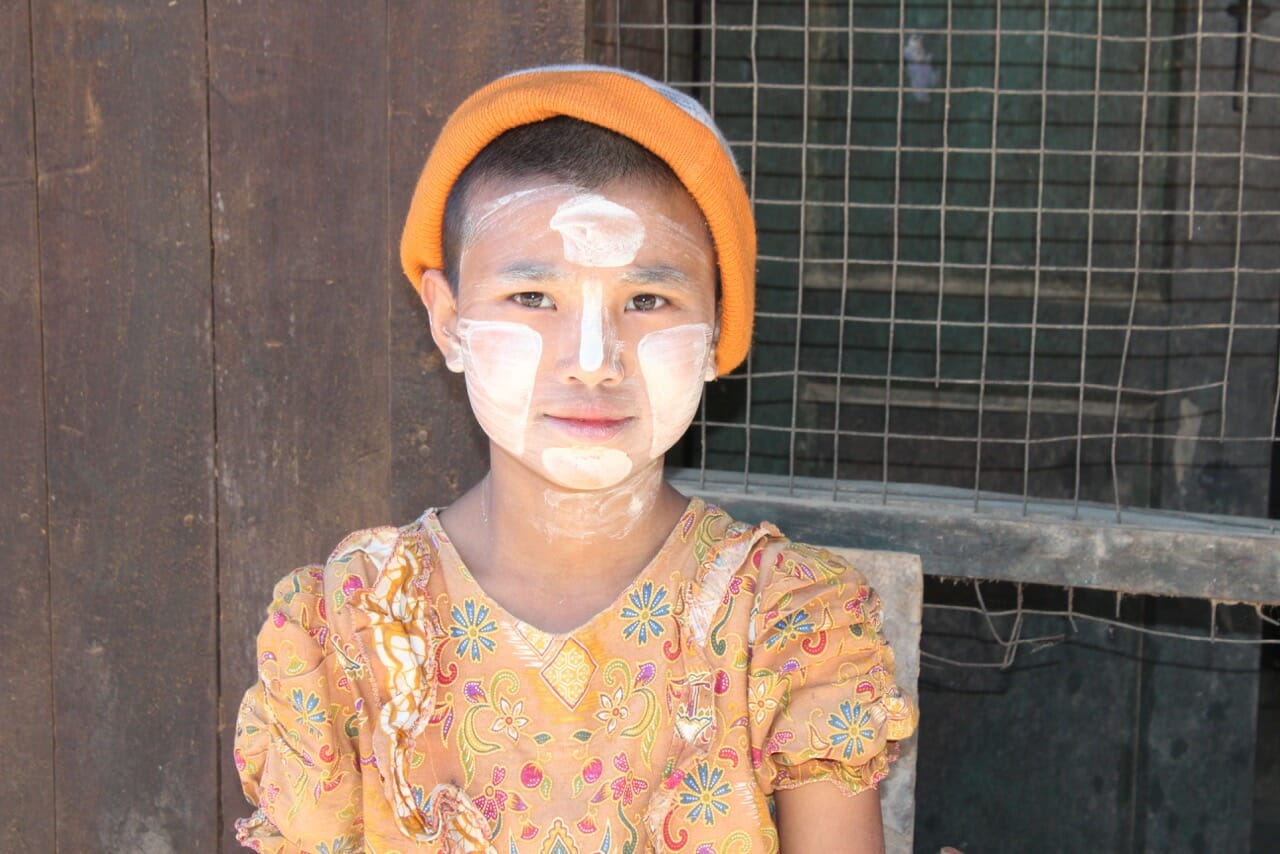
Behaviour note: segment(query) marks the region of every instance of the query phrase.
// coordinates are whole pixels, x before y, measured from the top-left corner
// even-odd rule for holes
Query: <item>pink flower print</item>
[[[786,730],[781,730],[776,732],[768,741],[765,747],[765,752],[771,754],[780,751],[781,747],[792,741],[795,737],[794,732]]]
[[[509,794],[498,787],[505,778],[506,774],[505,768],[498,766],[492,772],[491,782],[475,800],[475,805],[489,822],[493,822],[497,820],[501,812],[505,811]]]
[[[743,580],[741,576],[735,575],[731,579],[724,595],[722,599],[722,603],[727,603],[731,597],[738,595],[742,590]]]
[[[624,753],[620,753],[615,756],[613,764],[623,775],[613,780],[609,785],[614,801],[621,801],[623,805],[631,805],[636,795],[647,790],[649,785],[645,780],[635,777],[630,768],[628,759]]]
[[[349,597],[357,591],[363,588],[363,581],[357,575],[349,575],[344,580],[342,586],[342,590],[345,595]]]
[[[602,761],[597,757],[588,761],[584,766],[582,772],[582,776],[585,783],[590,784],[595,783],[600,777],[602,773]]]

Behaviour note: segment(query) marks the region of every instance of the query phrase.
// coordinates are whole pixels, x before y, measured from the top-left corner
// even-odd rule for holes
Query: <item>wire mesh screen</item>
[[[851,483],[926,484],[971,490],[976,505],[987,492],[1128,506],[1265,516],[1277,411],[1280,316],[1280,41],[1257,3],[1081,2],[616,2],[597,0],[589,37],[595,59],[648,72],[700,97],[730,139],[755,204],[760,238],[757,332],[747,367],[711,387],[688,453],[692,465],[751,478],[826,479],[835,498]]]

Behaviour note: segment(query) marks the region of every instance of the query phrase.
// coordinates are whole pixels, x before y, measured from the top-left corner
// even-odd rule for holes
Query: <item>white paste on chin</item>
[[[527,325],[500,321],[475,321],[460,319],[456,327],[460,345],[468,395],[477,420],[486,433],[497,444],[517,457],[524,452],[526,424],[542,348],[542,337]]]
[[[589,267],[619,267],[632,263],[645,238],[645,228],[638,215],[633,211],[595,194],[582,194],[570,199],[559,206],[549,223],[549,227],[562,235],[565,261]]]
[[[651,332],[643,337],[637,346],[637,357],[645,384],[652,420],[651,456],[656,457],[670,449],[690,425],[700,402],[704,384],[715,377],[711,356],[712,331],[708,324],[689,324]]]
[[[556,482],[569,488],[587,490],[601,489],[616,485],[626,478],[633,466],[631,459],[618,449],[587,446],[549,447],[542,452],[542,465]]]

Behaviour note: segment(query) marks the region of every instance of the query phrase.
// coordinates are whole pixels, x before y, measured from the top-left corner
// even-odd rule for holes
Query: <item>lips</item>
[[[593,413],[560,413],[543,415],[546,422],[554,429],[579,441],[592,442],[608,441],[623,431],[635,419],[631,417],[616,417]]]

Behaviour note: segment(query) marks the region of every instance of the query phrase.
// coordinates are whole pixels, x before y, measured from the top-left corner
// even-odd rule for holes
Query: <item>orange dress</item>
[[[259,640],[259,681],[246,695],[237,724],[235,759],[255,814],[238,823],[238,837],[245,846],[264,852],[494,852],[776,851],[772,792],[814,781],[829,781],[851,795],[877,784],[916,722],[916,708],[893,683],[893,655],[880,633],[879,600],[860,574],[830,553],[787,541],[772,525],[749,526],[694,498],[659,552],[614,604],[571,633],[549,634],[510,616],[475,583],[432,511],[404,528],[376,528],[348,536],[324,566],[299,569],[281,581]]]

